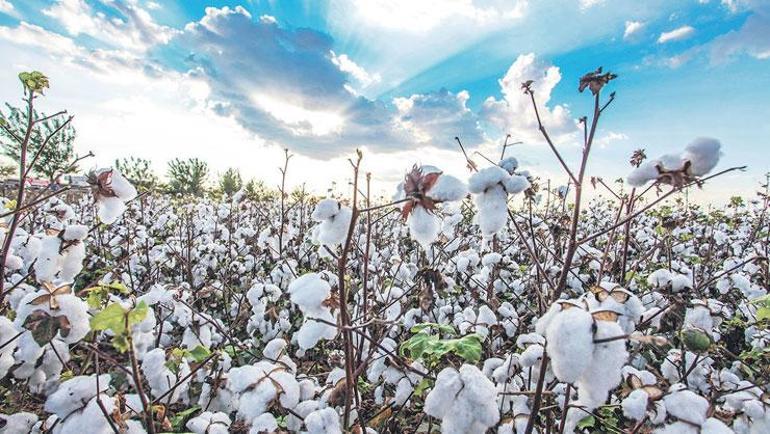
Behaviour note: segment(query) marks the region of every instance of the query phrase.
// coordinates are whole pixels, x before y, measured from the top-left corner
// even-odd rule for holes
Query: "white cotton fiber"
[[[718,164],[721,154],[721,145],[720,141],[712,138],[703,138],[701,137],[688,144],[682,156],[683,160],[687,160],[691,162],[690,170],[691,174],[697,176],[702,176],[710,172]]]
[[[546,329],[547,352],[552,360],[552,369],[559,380],[569,383],[574,383],[581,375],[592,361],[593,346],[593,335],[592,331],[593,319],[590,313],[580,308],[571,308],[558,313],[548,325]]]
[[[463,199],[467,193],[467,188],[463,182],[457,178],[450,175],[443,174],[438,177],[436,182],[427,193],[433,199],[440,202],[455,201]]]
[[[411,237],[425,248],[434,242],[440,233],[441,225],[439,217],[420,206],[413,208],[413,209],[407,220]]]

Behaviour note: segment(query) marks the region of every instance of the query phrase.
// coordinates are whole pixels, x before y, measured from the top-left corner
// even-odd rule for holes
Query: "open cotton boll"
[[[137,194],[135,187],[125,178],[119,170],[115,168],[111,168],[112,172],[110,186],[117,197],[125,202],[135,198]]]
[[[629,185],[633,187],[643,187],[645,184],[658,178],[659,172],[656,167],[657,161],[648,161],[643,163],[638,167],[632,170],[627,177],[626,180]]]
[[[412,238],[426,248],[436,240],[440,232],[441,224],[439,217],[423,208],[418,206],[413,209],[408,218],[407,223],[409,227],[409,231]]]
[[[319,309],[321,305],[330,295],[331,291],[331,287],[327,281],[321,278],[321,275],[317,273],[306,273],[290,283],[288,290],[291,301],[299,306],[303,311],[315,311]]]
[[[93,375],[89,376],[76,376],[66,381],[62,382],[58,389],[52,394],[47,399],[44,406],[46,412],[55,414],[61,418],[65,418],[75,411],[85,406],[97,393],[97,377]],[[106,391],[109,387],[111,376],[108,374],[103,374],[98,377],[99,388],[98,393]]]
[[[521,176],[514,175],[507,178],[503,181],[503,185],[507,193],[512,194],[518,194],[531,187],[530,182],[525,177]]]
[[[675,417],[680,420],[701,426],[706,421],[709,404],[708,400],[700,396],[689,390],[684,389],[675,391],[665,396],[663,400],[668,414]],[[671,385],[672,391],[684,386],[680,384]]]
[[[345,241],[349,228],[352,217],[352,210],[347,207],[342,207],[336,215],[322,221],[319,226],[319,231],[317,235],[318,242],[324,245],[331,246],[340,244]]]
[[[109,225],[115,222],[123,213],[126,209],[126,206],[121,198],[115,197],[106,197],[99,200],[97,210],[97,214],[101,222]]]
[[[341,208],[341,204],[337,200],[333,199],[326,199],[319,201],[310,217],[315,221],[320,222],[329,219],[337,215]]]
[[[0,344],[5,344],[3,348],[0,348],[0,379],[4,378],[9,370],[15,363],[13,354],[18,346],[18,340],[13,338],[18,334],[18,330],[14,324],[6,316],[0,316]]]
[[[315,321],[314,318],[322,320],[336,324],[336,317],[327,309],[314,312],[307,317],[300,328],[295,335],[299,347],[304,350],[314,348],[321,339],[330,340],[335,338],[337,334],[337,327],[320,321]]]
[[[488,189],[497,185],[501,185],[504,180],[510,178],[510,174],[503,169],[497,166],[492,166],[483,169],[475,173],[469,178],[468,185],[468,190],[474,194],[479,194],[484,192]]]
[[[309,413],[304,420],[305,425],[308,434],[341,434],[342,432],[340,425],[339,416],[333,408],[325,408]]]
[[[185,426],[192,432],[196,434],[226,434],[229,432],[229,428],[231,421],[228,415],[222,412],[216,412],[204,411],[196,417],[189,420]]]
[[[278,424],[275,418],[272,414],[268,413],[264,413],[254,418],[251,422],[251,427],[248,434],[254,434],[271,433],[275,432],[278,428]]]
[[[625,417],[632,419],[638,422],[645,418],[649,396],[643,389],[635,389],[620,403]]]
[[[579,399],[584,405],[594,408],[605,401],[610,391],[619,385],[622,379],[621,370],[627,360],[626,341],[622,339],[616,339],[606,342],[594,344],[592,358],[586,369],[576,382]],[[622,329],[616,322],[610,321],[596,320],[596,329],[594,335],[594,340],[614,338],[625,335]]]
[[[87,236],[89,231],[88,227],[84,225],[67,225],[62,233],[62,239],[66,241],[73,241],[77,240],[80,241],[84,240]]]
[[[436,201],[444,202],[457,201],[463,199],[467,194],[468,190],[465,184],[459,179],[450,175],[443,174],[438,177],[436,182],[428,192],[429,196]]]
[[[702,176],[710,172],[718,164],[721,154],[721,144],[719,140],[711,138],[702,138],[697,138],[686,147],[681,157],[685,160],[690,161],[690,171],[692,175],[698,176]]]
[[[424,408],[425,414],[442,419],[442,433],[461,433],[484,432],[499,421],[499,415],[496,403],[496,389],[493,383],[475,366],[464,364],[458,371],[451,367],[443,369],[438,375],[434,387],[426,398]]]
[[[33,432],[33,427],[38,421],[38,416],[32,413],[26,412],[18,412],[13,414],[8,415],[0,413],[0,434],[27,434]]]
[[[546,329],[546,349],[552,360],[552,368],[557,378],[563,382],[572,383],[578,379],[592,361],[593,343],[593,335],[592,331],[593,321],[591,314],[581,308],[571,308],[562,311],[551,321]]]
[[[501,185],[496,185],[486,190],[486,192],[480,193],[474,196],[474,202],[478,210],[476,220],[483,235],[488,236],[492,235],[500,231],[505,225],[508,219],[508,213],[507,194]]]
[[[518,160],[514,157],[508,157],[499,161],[498,166],[506,170],[509,174],[513,174],[519,166]]]

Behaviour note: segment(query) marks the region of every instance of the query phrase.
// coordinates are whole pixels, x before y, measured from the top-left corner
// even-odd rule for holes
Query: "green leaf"
[[[770,319],[770,307],[762,307],[757,310],[756,315],[757,321],[767,320]]]
[[[176,413],[170,420],[175,432],[177,432],[182,428],[183,428],[187,420],[195,413],[201,409],[201,407],[196,405],[190,408]]]
[[[432,381],[427,378],[423,378],[420,382],[415,389],[414,394],[415,396],[419,397],[423,395],[425,391],[433,385]]]
[[[119,303],[112,303],[96,314],[90,319],[90,325],[93,330],[111,330],[116,333],[119,333],[126,330],[125,317],[126,312]]]
[[[482,349],[481,341],[482,342],[481,336],[475,334],[471,334],[461,338],[456,341],[453,352],[464,359],[472,363],[476,363],[481,359]]]
[[[149,309],[147,305],[143,299],[135,308],[128,312],[128,323],[129,327],[130,327],[143,321],[146,317]]]
[[[592,428],[596,425],[596,421],[593,415],[590,415],[582,419],[577,423],[576,427],[581,429]]]
[[[188,351],[188,355],[197,363],[203,362],[211,353],[207,348],[201,345],[198,345],[192,349]]]

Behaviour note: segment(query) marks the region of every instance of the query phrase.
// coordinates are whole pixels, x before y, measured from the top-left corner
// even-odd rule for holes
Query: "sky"
[[[722,142],[723,155],[719,168],[748,164],[746,172],[728,174],[692,196],[716,204],[735,194],[752,195],[770,168],[770,109],[770,1],[764,0],[266,0],[215,1],[107,0],[0,0],[0,100],[21,105],[21,87],[16,76],[21,71],[40,70],[50,77],[51,87],[38,106],[48,114],[64,109],[75,116],[76,152],[97,154],[87,165],[109,165],[117,158],[132,156],[150,159],[160,175],[171,158],[197,157],[208,161],[215,176],[230,167],[275,186],[286,147],[292,153],[287,181],[319,193],[348,187],[352,173],[348,160],[357,148],[364,152],[362,171],[371,172],[374,193],[391,192],[413,164],[430,164],[461,177],[469,176],[454,136],[458,136],[479,165],[498,158],[506,135],[521,143],[509,148],[506,155],[517,157],[521,166],[556,187],[568,180],[539,132],[530,101],[520,90],[520,83],[531,79],[543,122],[573,171],[579,163],[583,136],[576,120],[592,111],[592,96],[577,91],[579,77],[601,66],[619,76],[606,88],[618,96],[600,120],[587,174],[612,181],[630,172],[628,157],[640,147],[651,157],[680,150],[697,137],[714,137]]]

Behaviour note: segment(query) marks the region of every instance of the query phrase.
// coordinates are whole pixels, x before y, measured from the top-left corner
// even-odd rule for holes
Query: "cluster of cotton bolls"
[[[249,334],[259,338],[262,342],[266,342],[281,336],[290,329],[289,312],[285,309],[280,309],[277,303],[282,294],[281,289],[276,285],[269,283],[255,283],[249,289],[246,296],[251,306],[252,315],[247,326],[247,330]],[[235,301],[234,305],[237,309],[238,305]]]
[[[290,284],[288,290],[292,302],[298,306],[304,317],[303,324],[294,336],[301,350],[307,350],[313,348],[322,339],[333,339],[337,334],[337,314],[334,310],[334,304],[329,302],[331,298],[331,287],[328,281],[323,279],[320,273],[308,273],[299,277]]]
[[[478,210],[476,217],[483,236],[491,236],[502,230],[508,219],[508,195],[518,194],[531,186],[526,177],[515,175],[514,172],[518,166],[515,159],[509,158],[499,166],[492,166],[481,170],[471,176],[468,182],[468,189],[474,196],[474,202]]]
[[[367,379],[372,383],[377,383],[381,378],[384,384],[377,387],[374,393],[375,401],[379,404],[385,403],[385,385],[389,385],[395,387],[394,397],[389,401],[389,405],[396,406],[401,406],[406,405],[414,390],[424,377],[427,371],[420,361],[414,361],[407,367],[400,367],[397,361],[391,359],[390,354],[397,353],[397,344],[392,338],[385,338],[376,352],[376,356],[370,365],[367,371]]]
[[[659,180],[664,183],[670,184],[676,187],[680,187],[694,177],[700,177],[709,173],[717,164],[721,155],[721,145],[718,140],[710,138],[697,138],[685,147],[684,151],[678,154],[667,154],[658,158],[644,162],[627,176],[627,182],[634,187],[641,187],[650,181]]]
[[[407,175],[406,180],[398,185],[397,192],[393,197],[394,201],[405,201],[401,206],[402,214],[406,217],[406,221],[411,237],[426,249],[435,241],[441,230],[441,220],[437,213],[436,204],[443,202],[451,202],[463,199],[467,193],[467,188],[463,182],[457,178],[443,173],[440,169],[433,166],[425,165],[419,167],[415,166]]]
[[[92,172],[89,176],[89,180],[94,190],[94,195],[97,201],[97,212],[100,220],[106,224],[112,224],[121,216],[126,209],[126,203],[136,197],[137,192],[134,186],[122,175],[118,169],[112,168],[103,168]]]
[[[546,350],[551,360],[551,367],[555,376],[562,382],[575,384],[579,396],[566,418],[566,431],[571,432],[577,424],[585,415],[585,411],[591,411],[606,401],[611,390],[621,383],[621,370],[627,359],[625,332],[614,316],[619,313],[600,304],[597,309],[591,309],[591,303],[583,300],[556,302],[537,323],[536,330],[546,338]],[[639,306],[628,309],[637,311],[637,321],[641,314],[641,303]],[[603,302],[611,299],[616,302],[611,292]],[[623,302],[627,302],[630,297],[624,297]]]
[[[352,210],[335,199],[324,199],[317,204],[311,216],[313,220],[319,223],[313,230],[313,235],[320,245],[332,248],[341,244],[345,241],[352,218]]]
[[[437,375],[435,385],[426,398],[424,410],[427,414],[442,420],[442,433],[451,434],[478,432],[484,432],[498,422],[500,417],[496,403],[496,392],[495,385],[475,366],[464,364],[458,369],[450,367],[444,369]]]

